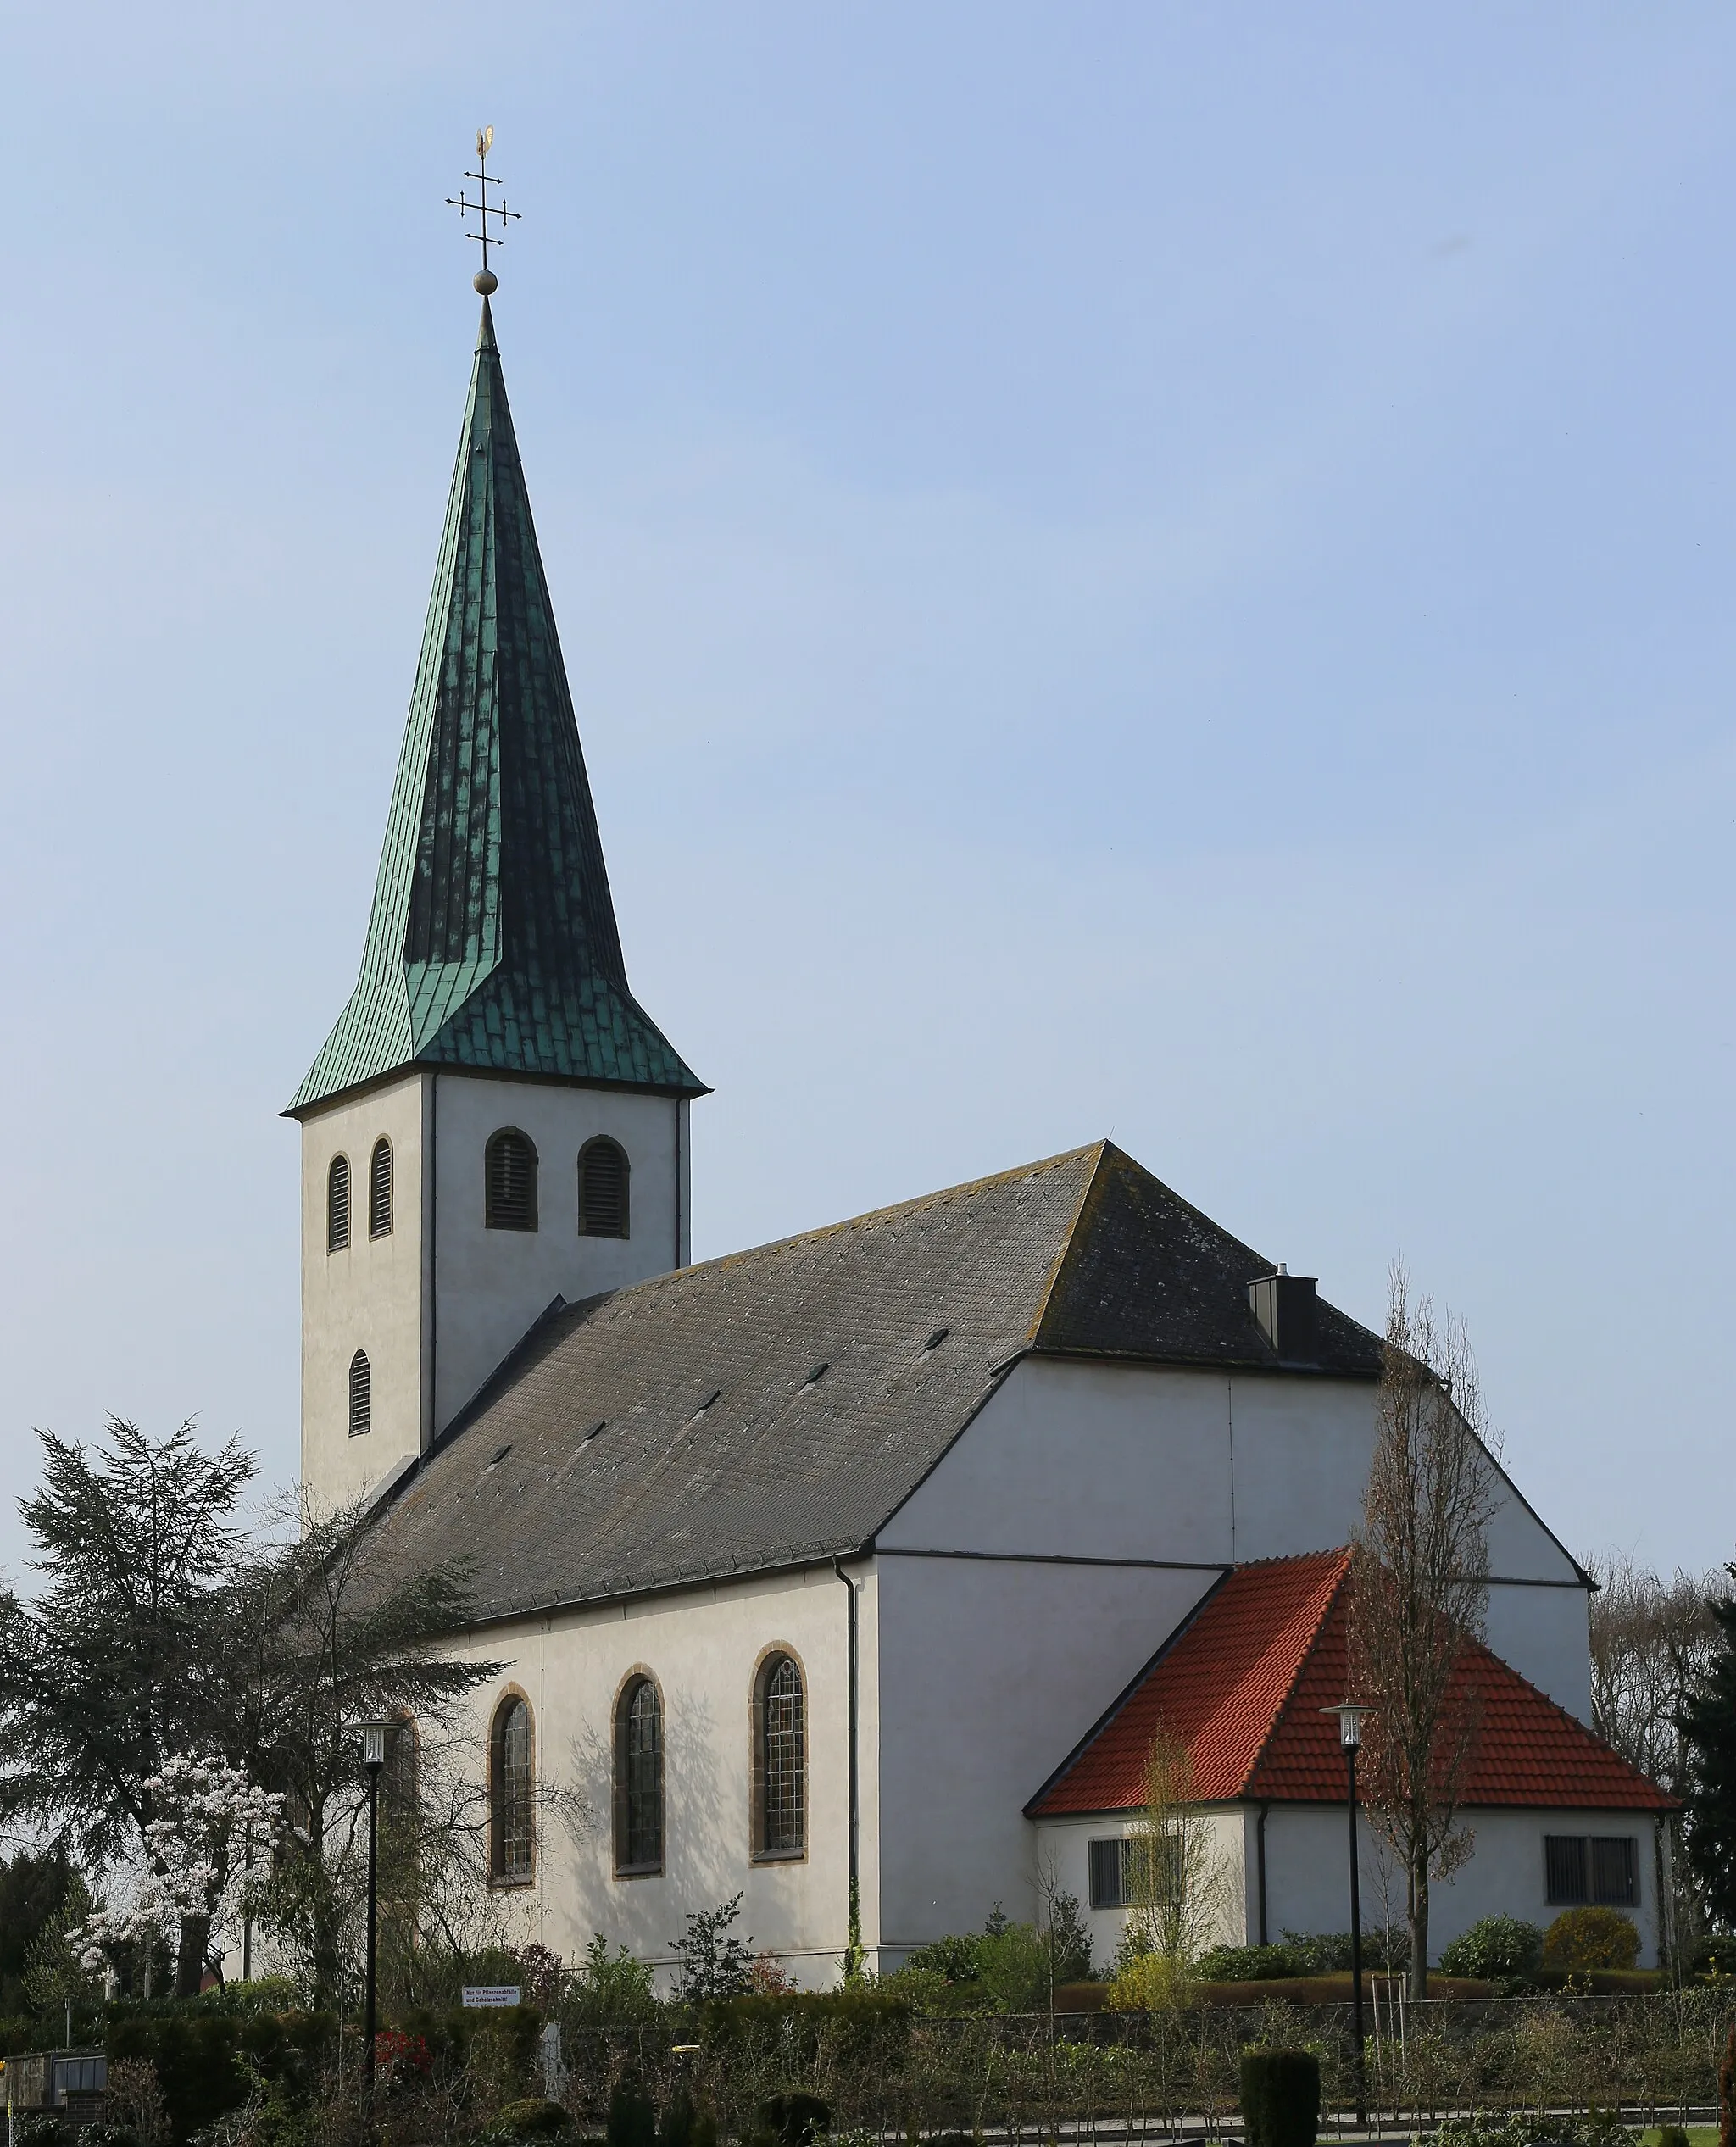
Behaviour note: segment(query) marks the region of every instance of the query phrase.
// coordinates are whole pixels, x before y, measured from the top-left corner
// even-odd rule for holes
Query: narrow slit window
[[[600,1137],[587,1143],[579,1154],[578,1164],[579,1234],[624,1238],[629,1237],[629,1164],[624,1149],[613,1139]]]
[[[370,1361],[365,1353],[359,1349],[351,1360],[348,1377],[348,1433],[351,1438],[368,1434],[371,1429],[371,1377]]]
[[[528,1137],[515,1127],[498,1131],[488,1141],[485,1154],[485,1221],[487,1228],[531,1232],[537,1230],[537,1154]]]
[[[350,1169],[348,1156],[341,1153],[332,1158],[328,1172],[328,1253],[348,1248],[350,1241]]]
[[[392,1228],[392,1189],[393,1159],[391,1142],[383,1137],[376,1142],[371,1154],[369,1184],[370,1238],[378,1238],[390,1234]]]

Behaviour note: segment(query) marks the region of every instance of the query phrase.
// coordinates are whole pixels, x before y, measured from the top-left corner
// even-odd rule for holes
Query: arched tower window
[[[578,1157],[578,1225],[580,1234],[626,1238],[629,1235],[629,1162],[624,1149],[613,1139],[600,1137],[587,1142]]]
[[[533,1852],[533,1738],[530,1710],[523,1697],[510,1694],[497,1710],[491,1742],[491,1862],[495,1878],[506,1881],[526,1881],[531,1877]]]
[[[351,1438],[369,1433],[371,1429],[371,1376],[369,1359],[364,1352],[359,1349],[351,1359],[348,1377],[348,1432]]]
[[[391,1142],[383,1137],[376,1143],[371,1154],[369,1184],[370,1238],[378,1238],[391,1233],[392,1227],[392,1188],[393,1159]]]
[[[350,1171],[348,1155],[340,1153],[332,1158],[328,1172],[328,1253],[347,1249],[350,1242]]]
[[[756,1682],[754,1774],[757,1810],[754,1854],[765,1857],[802,1855],[805,1846],[805,1696],[801,1670],[792,1655],[778,1652],[762,1662]]]
[[[505,1128],[492,1135],[485,1152],[486,1224],[488,1228],[536,1232],[537,1228],[537,1154],[528,1137],[516,1128]]]
[[[664,1843],[664,1795],[661,1699],[653,1678],[642,1674],[627,1682],[616,1708],[616,1871],[623,1874],[654,1872],[662,1869]]]

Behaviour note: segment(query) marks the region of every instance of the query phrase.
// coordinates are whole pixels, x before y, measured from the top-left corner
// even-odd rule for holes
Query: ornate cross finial
[[[476,289],[487,298],[498,289],[498,279],[488,265],[489,248],[504,244],[506,220],[520,220],[520,213],[509,210],[503,191],[498,205],[489,203],[486,189],[491,182],[499,187],[503,183],[487,174],[486,159],[492,146],[494,131],[492,125],[478,131],[476,140],[478,170],[463,175],[479,181],[480,200],[470,200],[462,190],[459,197],[447,197],[447,205],[459,208],[462,215],[477,214],[481,229],[473,231],[466,228],[466,236],[480,242],[482,249],[482,266],[473,280]],[[490,218],[499,220],[501,228],[497,235],[491,231]]]

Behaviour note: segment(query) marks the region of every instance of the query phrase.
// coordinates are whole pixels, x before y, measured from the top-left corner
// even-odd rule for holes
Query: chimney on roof
[[[1316,1314],[1316,1278],[1291,1276],[1282,1263],[1275,1273],[1252,1280],[1247,1286],[1250,1307],[1260,1327],[1282,1364],[1312,1365],[1317,1362]]]

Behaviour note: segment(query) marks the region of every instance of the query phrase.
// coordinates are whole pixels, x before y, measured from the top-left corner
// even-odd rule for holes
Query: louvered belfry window
[[[371,1377],[369,1359],[364,1351],[357,1350],[351,1361],[348,1377],[348,1431],[351,1437],[364,1435],[371,1431]]]
[[[332,1158],[328,1172],[328,1253],[347,1249],[350,1242],[350,1171],[348,1156],[340,1153]]]
[[[629,1236],[629,1164],[624,1150],[614,1140],[601,1137],[587,1143],[579,1155],[579,1234],[623,1238]]]
[[[509,1698],[496,1718],[492,1772],[492,1864],[495,1877],[509,1881],[528,1879],[531,1875],[533,1848],[533,1759],[532,1729],[529,1709],[523,1698]]]
[[[527,1136],[510,1127],[496,1132],[487,1143],[485,1159],[486,1223],[488,1228],[533,1231],[537,1229],[537,1153]]]
[[[762,1672],[760,1710],[760,1838],[755,1845],[758,1853],[772,1855],[799,1854],[804,1847],[805,1729],[804,1696],[800,1671],[791,1657],[782,1655],[768,1662]]]
[[[392,1150],[389,1140],[382,1137],[376,1142],[371,1154],[369,1186],[370,1238],[376,1238],[390,1234],[392,1227]]]

